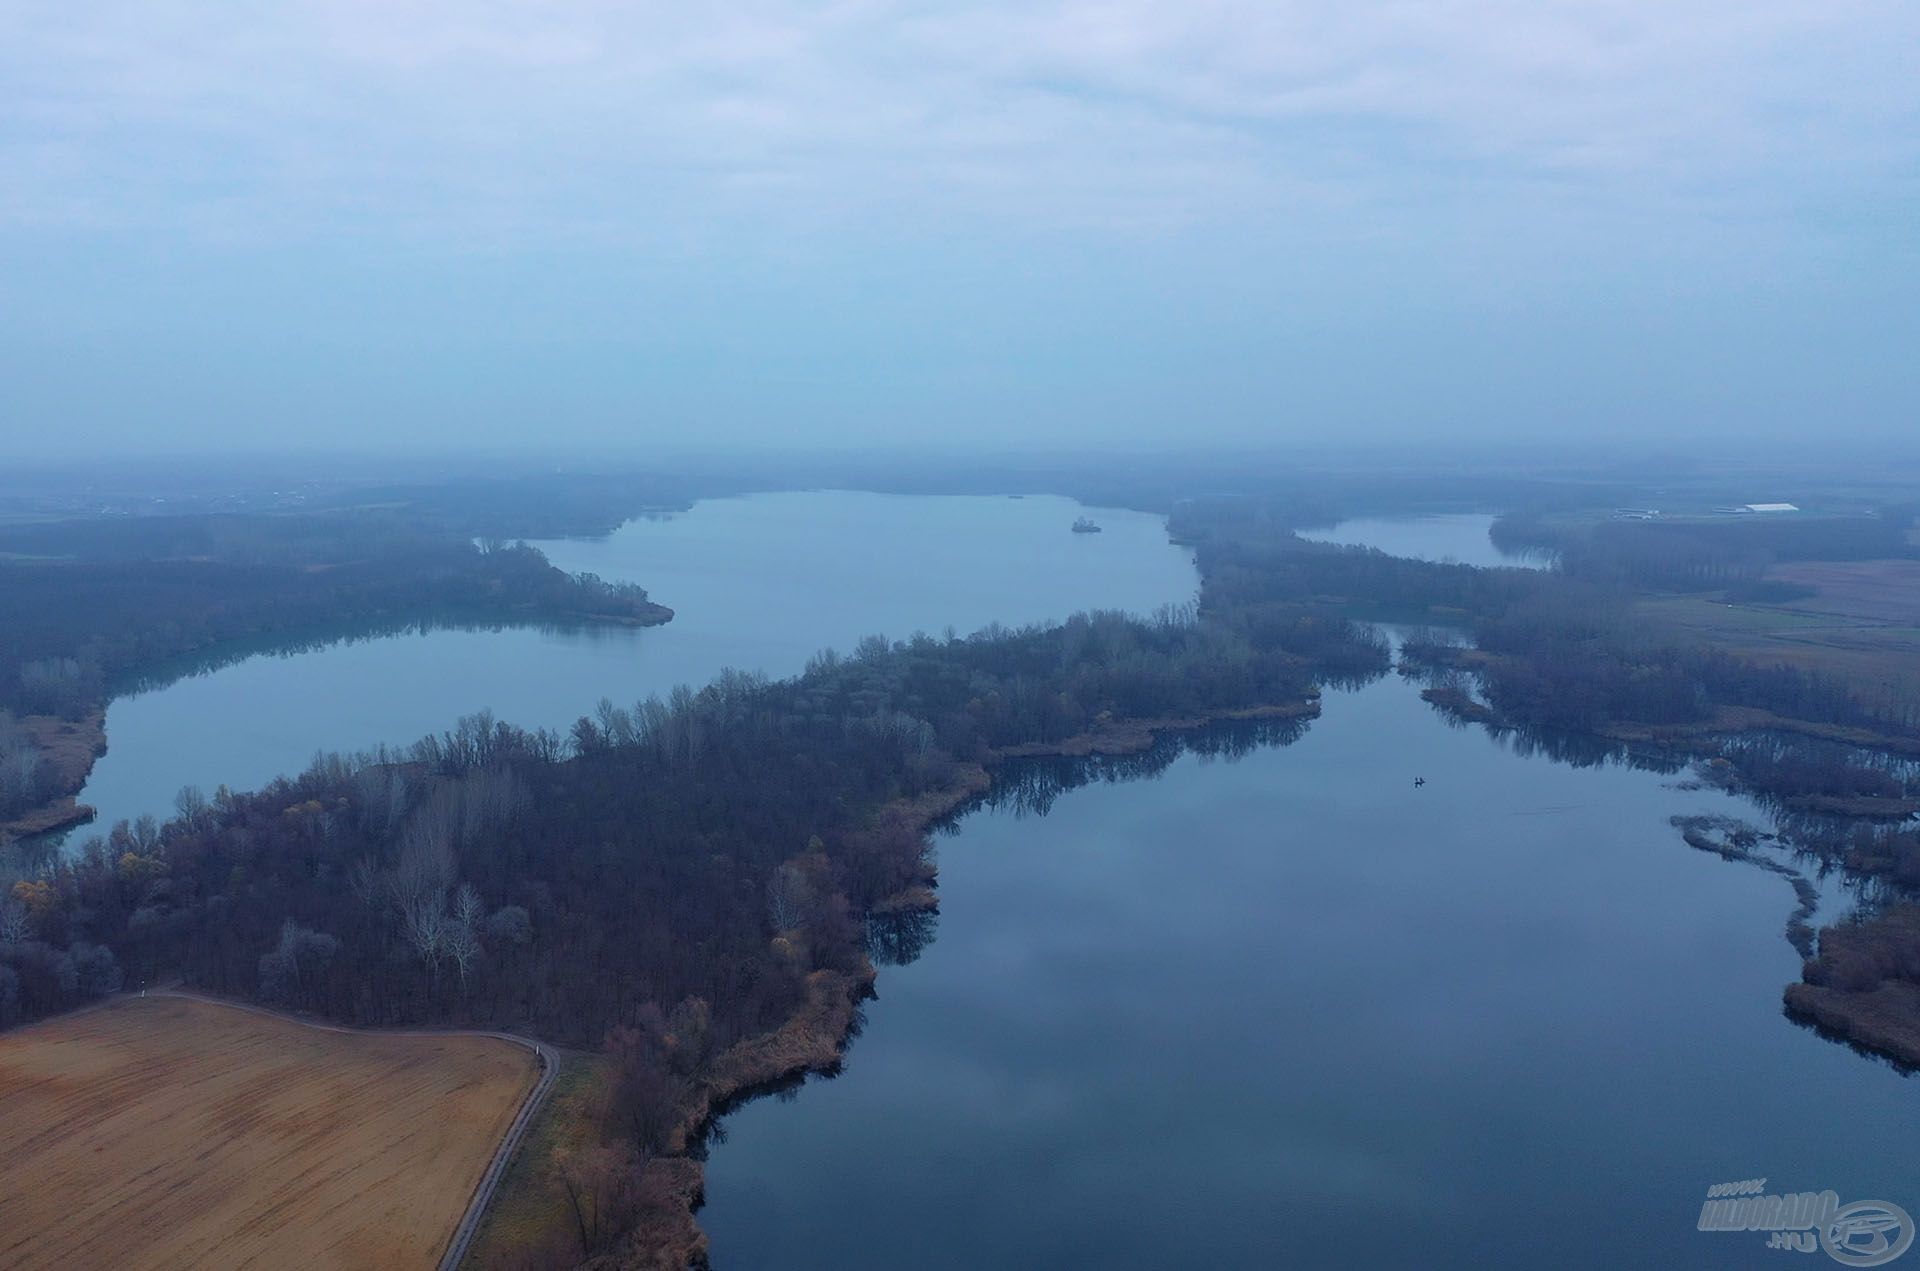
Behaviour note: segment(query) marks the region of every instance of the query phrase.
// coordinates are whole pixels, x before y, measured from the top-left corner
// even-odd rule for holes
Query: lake
[[[1488,534],[1496,516],[1485,513],[1458,513],[1417,516],[1349,519],[1326,528],[1302,531],[1301,538],[1338,544],[1371,547],[1392,555],[1439,562],[1452,562],[1483,567],[1541,568],[1548,563],[1537,554],[1507,554],[1495,546]]]
[[[1920,1106],[1909,1078],[1785,1019],[1780,994],[1800,965],[1782,930],[1795,901],[1786,879],[1685,847],[1669,816],[1722,812],[1767,821],[1749,802],[1616,762],[1578,768],[1441,717],[1393,675],[1355,691],[1333,691],[1299,740],[1227,762],[1185,755],[1154,777],[1068,791],[1044,815],[993,805],[968,815],[942,844],[937,936],[912,965],[884,967],[842,1074],[735,1110],[709,1160],[704,1222],[718,1268],[866,1268],[1741,1267],[1764,1265],[1766,1236],[1695,1230],[1708,1186],[1764,1176],[1771,1191],[1836,1189],[1843,1201],[1884,1198],[1920,1213],[1914,1170]]]
[[[1800,961],[1781,934],[1794,896],[1782,878],[1685,847],[1668,816],[1712,811],[1766,819],[1747,802],[1616,763],[1572,767],[1518,741],[1448,724],[1397,676],[1325,695],[1323,714],[1289,744],[1256,748],[1233,761],[1168,751],[1156,775],[1124,781],[1142,762],[1028,771],[1091,781],[1046,805],[1002,803],[971,812],[941,844],[941,913],[934,939],[910,965],[885,967],[842,1075],[739,1107],[710,1158],[705,1223],[720,1271],[738,1268],[1759,1266],[1764,1237],[1693,1229],[1707,1186],[1742,1179],[1920,1207],[1911,1183],[1920,1112],[1907,1077],[1786,1021],[1779,996]],[[646,630],[436,630],[246,659],[112,704],[109,753],[85,793],[109,818],[165,809],[180,784],[255,786],[327,749],[405,741],[481,706],[522,724],[561,727],[606,694],[622,702],[735,665],[782,675],[863,635],[1046,619],[1091,606],[1146,610],[1192,597],[1194,569],[1154,517],[1096,509],[1104,534],[1069,534],[1080,506],[1058,499],[928,499],[828,492],[717,500],[595,540],[541,544],[559,565],[643,583],[679,616]],[[1407,554],[1459,554],[1439,530]]]
[[[1198,584],[1190,552],[1169,545],[1161,518],[1049,497],[901,496],[826,490],[710,500],[667,518],[632,521],[605,539],[538,542],[557,566],[641,584],[677,615],[661,627],[450,629],[344,640],[285,655],[262,654],[113,700],[106,721],[109,746],[79,797],[101,814],[70,843],[147,812],[165,817],[182,785],[250,789],[305,767],[317,750],[354,750],[413,740],[482,708],[523,727],[565,728],[607,695],[622,705],[682,683],[702,685],[727,666],[782,676],[796,673],[821,648],[849,649],[862,637],[1043,621],[1098,607],[1146,611],[1192,599]],[[1098,520],[1104,533],[1073,534],[1069,526],[1082,514]]]

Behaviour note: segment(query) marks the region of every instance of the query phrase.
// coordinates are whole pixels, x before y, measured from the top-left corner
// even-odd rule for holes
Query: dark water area
[[[1147,612],[1192,600],[1198,584],[1190,553],[1169,543],[1160,517],[1084,506],[1069,499],[907,496],[825,491],[710,500],[668,518],[634,521],[601,540],[548,540],[536,544],[562,569],[642,584],[677,616],[662,627],[463,625],[443,618],[376,634],[319,632],[290,643],[222,650],[213,658],[160,669],[113,701],[107,715],[108,746],[80,797],[101,813],[96,823],[68,836],[71,843],[143,814],[166,817],[181,786],[253,788],[306,767],[317,750],[354,750],[409,742],[483,708],[519,726],[564,729],[606,695],[621,705],[684,683],[701,686],[726,667],[790,676],[822,648],[849,649],[862,637],[1056,620],[1091,607]],[[1072,521],[1089,513],[1103,525],[1099,535],[1072,534]]]
[[[1030,769],[942,841],[938,925],[910,965],[885,967],[842,1072],[730,1114],[709,1160],[705,1223],[719,1271],[737,1268],[1746,1267],[1770,1265],[1765,1234],[1696,1231],[1708,1186],[1764,1176],[1770,1190],[1826,1190],[1920,1208],[1914,1170],[1920,1110],[1910,1078],[1786,1019],[1779,996],[1800,965],[1782,930],[1797,900],[1783,877],[1684,846],[1669,817],[1726,814],[1768,824],[1754,803],[1586,749],[1562,763],[1553,744],[1451,724],[1418,698],[1419,685],[1392,675],[1354,691],[1328,691],[1322,715],[1285,743],[1096,764],[1074,773]]]

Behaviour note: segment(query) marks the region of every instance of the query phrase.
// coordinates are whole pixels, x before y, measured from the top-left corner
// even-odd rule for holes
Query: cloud
[[[1182,0],[1076,0],[948,5],[889,0],[689,5],[491,0],[233,4],[186,0],[28,1],[0,18],[0,225],[92,225],[203,236],[277,239],[362,233],[447,240],[723,238],[735,228],[930,222],[1129,232],[1265,222],[1311,234],[1509,204],[1798,223],[1813,203],[1842,218],[1855,203],[1911,198],[1920,150],[1920,78],[1911,74],[1920,13],[1908,0],[1533,0]]]
[[[1265,437],[1332,429],[1345,436],[1589,434],[1803,436],[1808,426],[1909,436],[1920,389],[1912,358],[1920,268],[1920,7],[1911,0],[990,0],[745,0],[709,7],[644,0],[16,0],[0,7],[0,418],[38,420],[43,447],[269,444],[315,436],[355,444],[675,437],[891,439],[904,428],[1008,443]]]

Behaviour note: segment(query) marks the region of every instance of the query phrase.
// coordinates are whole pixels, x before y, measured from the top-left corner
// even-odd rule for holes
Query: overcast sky
[[[751,442],[861,444],[931,439],[1028,446],[1433,438],[1911,437],[1920,431],[1920,5],[1913,0],[1167,0],[665,4],[641,2],[9,0],[0,10],[0,452],[22,456],[221,447],[649,446]]]

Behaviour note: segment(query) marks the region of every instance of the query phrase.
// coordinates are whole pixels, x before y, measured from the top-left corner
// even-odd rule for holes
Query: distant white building
[[[1750,503],[1742,506],[1742,511],[1749,513],[1773,514],[1782,513],[1791,513],[1799,511],[1796,505],[1789,503]]]

